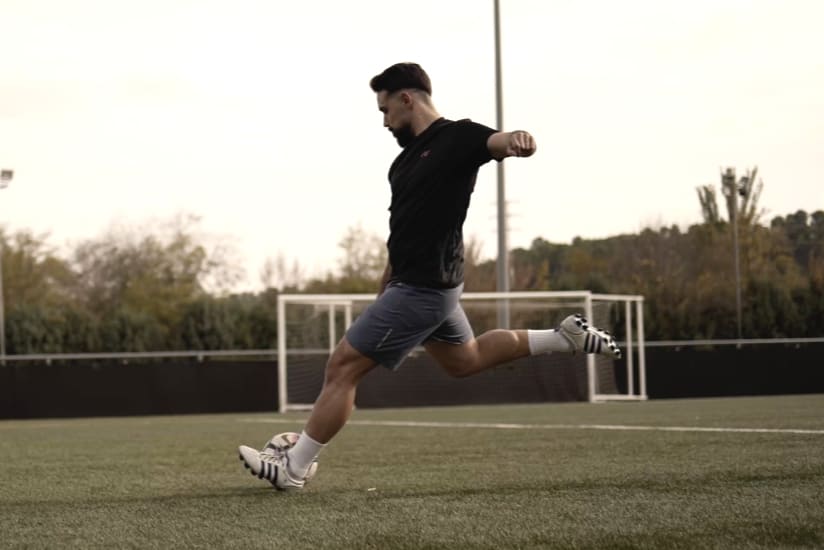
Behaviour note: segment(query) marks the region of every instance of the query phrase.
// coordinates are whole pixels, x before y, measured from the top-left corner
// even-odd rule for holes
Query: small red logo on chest
[[[430,150],[426,150],[421,153],[420,158],[425,158],[429,156],[430,152]]]

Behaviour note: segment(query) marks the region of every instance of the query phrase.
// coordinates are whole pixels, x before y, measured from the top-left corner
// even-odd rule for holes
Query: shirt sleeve
[[[493,158],[488,148],[487,143],[489,137],[498,131],[481,124],[473,122],[467,118],[456,122],[458,126],[458,141],[463,149],[465,147],[466,159],[473,166],[478,167],[488,162]]]

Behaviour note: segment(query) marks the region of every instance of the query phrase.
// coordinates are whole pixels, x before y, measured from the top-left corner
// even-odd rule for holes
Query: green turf
[[[273,433],[299,429],[305,414],[238,414],[230,415],[16,421],[0,421],[0,548],[63,548],[450,548],[824,548],[824,434],[628,431],[559,428],[517,429],[399,427],[350,424],[322,455],[318,477],[302,493],[280,494],[244,471],[236,455],[237,443],[260,444]],[[824,395],[783,397],[657,401],[644,403],[572,404],[355,411],[352,420],[505,423],[541,425],[582,425],[603,424],[824,430]],[[295,424],[265,423],[267,419],[295,419]]]

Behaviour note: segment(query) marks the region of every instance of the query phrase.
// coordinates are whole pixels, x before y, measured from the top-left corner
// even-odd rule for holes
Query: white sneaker
[[[587,319],[578,314],[574,314],[569,316],[563,320],[557,330],[562,335],[573,345],[573,353],[580,351],[604,355],[614,359],[621,358],[621,352],[611,335],[606,331],[589,325]]]
[[[242,444],[238,449],[240,459],[251,473],[261,479],[267,479],[277,490],[295,490],[303,488],[305,480],[294,478],[287,469],[288,459],[286,453],[262,452]]]

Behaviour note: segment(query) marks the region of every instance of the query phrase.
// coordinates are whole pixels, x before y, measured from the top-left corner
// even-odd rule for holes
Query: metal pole
[[[734,222],[734,228],[733,232],[734,238],[734,248],[736,291],[736,304],[737,326],[737,333],[738,339],[742,339],[742,322],[741,299],[740,265],[739,258],[738,226],[737,215],[736,214]],[[737,209],[737,206],[734,206],[734,213]],[[737,204],[737,197],[734,199]]]
[[[4,250],[4,244],[5,234],[2,239],[0,237],[0,364],[5,364],[6,351],[5,340],[4,304],[3,295],[3,275],[2,258]]]
[[[643,320],[643,297],[636,302],[636,327],[638,347],[639,360],[638,375],[639,373],[640,395],[641,399],[647,399],[646,374],[645,349],[644,318]]]
[[[5,332],[4,305],[3,276],[2,258],[4,250],[4,244],[5,234],[0,241],[0,364],[5,364],[6,351]],[[13,171],[3,169],[0,173],[0,189],[6,188],[9,184],[13,176]]]
[[[331,356],[334,351],[336,344],[336,312],[335,314],[336,308],[334,303],[330,303],[328,307],[328,320],[329,342],[329,352]]]
[[[595,354],[586,354],[587,384],[588,400],[591,404],[597,400],[598,388],[596,383]],[[593,313],[591,292],[588,292],[585,298],[584,307],[585,316],[592,322],[593,320]]]
[[[285,413],[288,407],[287,380],[286,372],[287,364],[286,343],[287,345],[286,332],[286,303],[282,295],[278,295],[277,300],[277,325],[278,355],[277,366],[278,396],[278,412]]]
[[[632,341],[633,337],[632,326],[632,310],[630,300],[626,300],[625,305],[626,347],[625,345],[626,360],[626,369],[628,394],[631,396],[635,395],[634,369],[633,354],[633,345]]]
[[[735,273],[736,299],[737,335],[739,341],[742,337],[741,291],[740,274],[739,247],[738,208],[738,191],[734,173],[731,178],[733,178],[731,190],[732,200],[732,216],[734,251]],[[728,177],[730,173],[728,170]]]
[[[497,162],[497,219],[498,235],[497,292],[509,292],[510,288],[509,281],[509,264],[507,234],[507,223],[505,189],[504,166],[502,162]],[[496,127],[499,131],[503,131],[503,111],[501,57],[500,14],[499,0],[494,0],[495,67],[496,91]],[[498,327],[503,328],[509,328],[509,300],[504,300],[499,303],[498,316]]]

